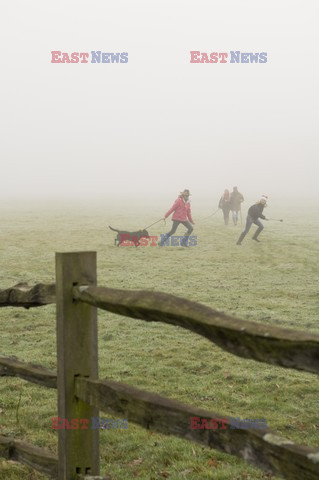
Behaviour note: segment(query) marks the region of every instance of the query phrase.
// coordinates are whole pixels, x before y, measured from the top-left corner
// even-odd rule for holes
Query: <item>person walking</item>
[[[257,242],[261,242],[258,238],[259,234],[260,234],[264,227],[262,223],[260,222],[259,218],[266,220],[268,220],[263,214],[263,210],[267,205],[267,201],[268,197],[263,195],[260,200],[253,205],[249,208],[244,231],[241,233],[239,238],[236,244],[240,245],[246,235],[249,231],[253,223],[257,225],[258,227],[255,233],[252,238],[254,240]]]
[[[238,221],[238,212],[241,211],[241,204],[244,200],[244,199],[243,195],[239,192],[237,187],[235,186],[232,191],[230,197],[230,208],[232,212],[232,217],[234,225],[237,225]]]
[[[229,221],[230,205],[230,195],[229,190],[225,189],[223,194],[219,201],[218,208],[222,209],[224,218],[224,221],[225,225],[228,225]]]
[[[171,236],[175,233],[177,229],[180,224],[184,225],[187,229],[186,233],[181,241],[181,246],[187,247],[188,237],[192,233],[193,229],[192,224],[194,225],[191,212],[191,208],[189,200],[190,193],[188,189],[184,189],[180,194],[176,200],[173,205],[167,212],[164,217],[164,221],[172,212],[173,214],[172,218],[173,224],[171,230],[164,236],[158,246],[163,246],[164,242]]]

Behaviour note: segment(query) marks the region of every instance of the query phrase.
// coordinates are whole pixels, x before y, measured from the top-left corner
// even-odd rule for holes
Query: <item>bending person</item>
[[[246,225],[244,230],[241,234],[237,242],[237,245],[241,245],[241,243],[246,235],[249,231],[253,223],[258,226],[258,227],[252,239],[258,242],[260,242],[258,238],[259,234],[260,234],[264,227],[262,223],[260,222],[259,218],[266,220],[268,219],[263,215],[263,210],[266,206],[268,196],[262,196],[260,200],[249,208],[247,217],[246,221]]]
[[[165,220],[173,211],[174,213],[172,217],[173,224],[171,230],[164,236],[159,244],[161,247],[169,237],[175,233],[177,229],[180,224],[184,225],[187,229],[187,231],[183,238],[181,242],[181,246],[188,246],[187,244],[189,235],[193,232],[193,228],[191,224],[194,224],[191,213],[191,209],[190,205],[189,200],[190,193],[188,189],[184,189],[176,200],[173,205],[164,216]]]

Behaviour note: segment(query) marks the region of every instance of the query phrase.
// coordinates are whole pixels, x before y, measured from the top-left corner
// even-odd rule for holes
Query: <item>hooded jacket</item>
[[[165,219],[166,218],[173,212],[172,220],[179,221],[185,221],[189,220],[192,224],[193,223],[193,219],[192,219],[190,203],[189,202],[185,202],[182,196],[179,196],[176,200],[173,205],[168,211],[165,215]]]

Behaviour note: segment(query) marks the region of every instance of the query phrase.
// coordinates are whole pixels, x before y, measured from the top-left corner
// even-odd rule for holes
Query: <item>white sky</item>
[[[205,195],[219,196],[225,188],[237,185],[243,193],[294,196],[317,195],[319,171],[318,163],[318,2],[286,0],[154,1],[67,1],[3,0],[0,5],[1,71],[0,149],[1,161],[0,196],[4,198],[90,198],[109,195],[113,198],[163,196],[171,201],[181,189],[188,188],[198,197]],[[268,53],[268,64],[190,64],[190,50],[226,52],[233,50]],[[51,64],[51,49],[66,52],[100,50],[106,52],[129,52],[128,64]]]

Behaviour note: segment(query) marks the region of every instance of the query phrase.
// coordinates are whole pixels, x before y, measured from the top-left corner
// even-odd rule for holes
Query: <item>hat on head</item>
[[[260,202],[263,201],[266,203],[267,203],[268,197],[269,196],[263,195],[262,195],[260,199]]]
[[[183,189],[185,190],[179,193],[182,195],[191,195],[189,190],[188,189]]]

